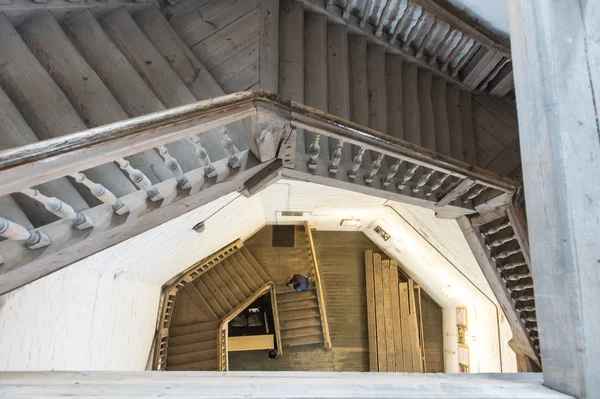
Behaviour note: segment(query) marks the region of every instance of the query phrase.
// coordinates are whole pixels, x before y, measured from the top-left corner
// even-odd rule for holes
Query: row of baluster
[[[400,167],[404,162],[407,166],[405,172],[399,179],[396,188],[401,191],[406,187],[419,169],[423,169],[423,173],[415,184],[412,184],[412,192],[416,194],[423,190],[426,197],[429,197],[438,191],[451,176],[450,174],[439,172],[439,177],[434,180],[432,178],[436,170],[428,168],[418,164],[413,164],[397,158],[394,163],[388,169],[386,176],[381,179],[381,184],[387,188],[392,182],[400,170]],[[321,149],[319,144],[320,134],[315,133],[308,152],[310,158],[308,162],[308,167],[311,171],[316,172]],[[343,146],[346,144],[341,140],[337,140],[336,148],[331,157],[330,163],[328,167],[329,172],[333,175],[337,174],[342,157]],[[348,172],[348,178],[354,182],[363,163],[363,157],[368,148],[360,147],[352,162],[351,168]],[[380,153],[371,164],[368,172],[364,178],[365,183],[371,184],[374,180],[382,165],[384,154]],[[483,185],[475,185],[466,194],[461,197],[461,201],[465,204],[479,196],[487,187]],[[429,186],[430,180],[433,180]]]
[[[389,34],[389,45],[394,45],[401,35],[401,31],[413,10],[418,9],[420,13],[416,22],[409,31],[406,40],[402,42],[401,48],[404,52],[408,52],[416,38],[422,24],[427,16],[431,16],[434,20],[423,38],[414,50],[414,58],[421,59],[427,57],[428,64],[438,68],[440,72],[446,73],[455,78],[472,56],[481,48],[481,44],[461,31],[452,27],[448,22],[430,14],[423,8],[409,0],[401,16]],[[428,56],[424,53],[436,30],[444,23],[450,26],[442,40],[436,45],[432,54]],[[490,82],[497,76],[501,69],[511,61],[509,57],[505,57],[489,74],[479,85],[478,89],[482,91],[486,90]],[[394,1],[387,0],[378,20],[375,31],[376,37],[381,37],[385,26],[386,18]],[[373,0],[366,0],[359,26],[364,29],[368,21],[373,5]],[[342,18],[347,21],[349,18],[353,3],[348,0],[343,10]],[[441,58],[447,45],[455,41],[455,43],[445,59]],[[467,51],[458,61],[454,67],[450,67],[465,50],[470,43],[471,45]],[[333,9],[334,0],[327,0],[327,9]]]
[[[496,262],[496,266],[500,272],[508,290],[510,291],[515,302],[515,309],[519,312],[535,348],[539,351],[539,336],[537,324],[535,301],[533,290],[532,274],[524,257],[513,256],[521,253],[521,247],[494,252],[494,250],[517,239],[511,224],[508,219],[495,226],[489,228],[480,232],[486,240],[486,245],[492,253],[492,257]],[[496,239],[492,239],[493,235],[505,230],[510,230],[508,234],[504,237]],[[512,257],[510,261],[506,260]]]
[[[73,228],[80,230],[93,228],[93,222],[88,216],[76,211],[68,204],[55,197],[47,197],[35,189],[27,188],[19,191],[23,194],[42,204],[46,210],[62,219],[71,221]],[[43,248],[51,244],[51,238],[45,233],[39,230],[28,230],[23,226],[4,218],[0,218],[0,236],[11,240],[20,241],[29,249]],[[126,204],[114,195],[109,189],[98,183],[92,182],[83,172],[76,172],[70,175],[76,182],[85,186],[90,190],[91,194],[103,203],[110,205],[116,214],[123,215],[130,211]],[[115,161],[137,187],[146,193],[148,199],[153,202],[161,200],[165,197],[143,172],[131,166],[130,162],[123,158],[119,158]],[[156,149],[163,159],[167,167],[172,173],[180,189],[185,190],[190,189],[191,185],[178,162],[169,152],[165,145],[160,145]],[[203,167],[206,177],[211,178],[217,176],[217,172],[207,152],[203,147],[199,136],[195,135],[188,138],[195,145],[195,152]],[[241,165],[236,153],[236,149],[225,127],[221,128],[223,146],[228,159],[229,168],[237,168]]]

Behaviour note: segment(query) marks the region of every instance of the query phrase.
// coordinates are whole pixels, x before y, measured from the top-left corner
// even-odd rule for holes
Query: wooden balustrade
[[[74,228],[81,230],[92,228],[93,224],[89,218],[83,214],[75,211],[72,207],[59,199],[54,197],[47,197],[39,192],[39,190],[26,188],[20,191],[22,193],[44,205],[45,209],[62,219],[68,220],[72,221]]]
[[[369,184],[373,182],[375,176],[381,167],[382,161],[384,157],[384,155],[383,154],[379,154],[376,159],[372,162],[368,175],[365,178],[365,182]]]
[[[0,236],[10,240],[18,241],[22,241],[28,249],[33,249],[42,248],[51,244],[51,239],[46,233],[36,230],[32,230],[28,231],[25,227],[1,217],[0,218]]]
[[[197,135],[192,136],[192,141],[196,148],[196,155],[199,159],[203,166],[205,175],[210,178],[215,177],[217,174],[216,170],[206,150],[202,146],[200,137]]]
[[[118,198],[101,184],[92,182],[84,173],[78,172],[70,175],[77,182],[84,185],[89,188],[90,192],[97,198],[104,203],[110,204],[117,215],[122,215],[129,212],[129,208]]]
[[[164,198],[161,194],[159,190],[153,185],[148,177],[144,173],[139,170],[132,167],[129,161],[121,158],[116,161],[119,165],[121,169],[125,171],[128,175],[130,179],[137,187],[146,192],[148,198],[153,202],[159,201]]]
[[[333,174],[336,174],[338,170],[338,166],[342,158],[343,145],[343,141],[342,140],[338,140],[336,148],[332,155],[331,164],[329,168],[329,172]]]
[[[411,29],[407,37],[407,40],[403,43],[402,48],[402,50],[406,52],[409,48],[411,44],[414,40],[415,39],[418,32],[420,26],[427,14],[423,8],[421,8],[421,13],[419,17],[416,22]]]
[[[177,182],[178,186],[182,189],[187,189],[191,188],[191,184],[187,178],[184,174],[182,169],[177,160],[169,154],[168,148],[164,145],[162,145],[157,147],[158,152],[163,158],[165,162],[166,167],[171,171]]]

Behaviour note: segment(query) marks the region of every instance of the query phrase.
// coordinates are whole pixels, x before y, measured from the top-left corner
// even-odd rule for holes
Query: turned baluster
[[[501,265],[498,267],[501,271],[510,270],[518,267],[527,266],[527,263],[524,261],[518,261],[520,262],[506,263],[508,264]]]
[[[316,133],[315,133],[313,137],[313,141],[310,146],[308,152],[310,156],[310,159],[308,163],[308,168],[312,170],[316,170],[317,165],[317,161],[320,154],[320,146],[319,142],[320,138],[320,134]]]
[[[222,140],[225,151],[228,157],[228,163],[229,167],[234,168],[240,168],[240,159],[236,156],[235,152],[236,150],[232,139],[228,136],[227,129],[223,127],[222,130]]]
[[[418,60],[421,58],[428,43],[437,27],[439,23],[439,22],[436,18],[434,22],[432,25],[420,45],[415,56]]]
[[[521,319],[524,320],[522,321],[533,323],[537,323],[537,317],[535,316],[527,316]]]
[[[363,29],[365,27],[372,8],[373,2],[373,0],[366,0],[361,19],[359,26]]]
[[[365,148],[361,147],[359,150],[358,154],[354,157],[351,169],[348,173],[349,178],[352,180],[356,179],[357,172],[361,165],[363,161],[363,156],[366,150]]]
[[[466,40],[466,36],[463,35],[457,44],[447,57],[440,67],[440,72],[445,72],[450,64],[464,47]]]
[[[421,165],[414,164],[413,166],[406,171],[401,182],[397,185],[397,189],[401,190],[405,188],[406,184],[411,180],[417,170],[420,166]]]
[[[495,67],[494,69],[481,84],[479,88],[480,91],[485,91],[487,88],[489,84],[498,74],[503,67],[511,61],[510,58],[506,58]]]
[[[407,1],[406,7],[403,12],[402,16],[398,21],[395,27],[394,28],[394,32],[389,39],[389,41],[390,45],[394,45],[397,39],[397,37],[400,33],[400,30],[403,25],[405,20],[407,17],[412,6],[411,1]]]
[[[521,295],[523,296],[518,296],[516,299],[516,301],[523,302],[527,302],[535,299],[536,298],[532,295]]]
[[[126,171],[131,181],[140,189],[146,192],[148,198],[153,202],[163,199],[162,195],[159,191],[151,182],[148,177],[139,170],[132,167],[128,161],[124,159],[119,159],[115,162],[117,162],[122,170]]]
[[[482,235],[484,236],[488,236],[498,232],[506,228],[511,226],[510,223],[511,222],[506,222],[500,225],[481,232]]]
[[[425,11],[422,7],[421,9],[421,13],[417,21],[410,31],[406,41],[402,46],[402,50],[406,52],[407,52],[410,46],[410,45],[415,38],[418,32],[419,26],[422,22],[424,19],[426,15]]]
[[[433,169],[423,174],[413,189],[412,188],[413,193],[418,193],[423,186],[427,183],[435,171]]]
[[[349,18],[352,7],[351,6],[351,0],[347,0],[346,5],[344,8],[342,15],[342,17],[346,22]]]
[[[385,5],[381,13],[375,33],[376,38],[377,37],[381,37],[382,35],[385,20],[389,15],[389,10],[391,6],[392,2],[392,0],[385,0]]]
[[[493,256],[496,260],[500,259],[504,259],[509,257],[515,254],[520,253],[520,249],[516,248],[518,249],[507,250],[499,253]]]
[[[511,288],[512,291],[522,291],[533,288],[533,284],[532,283],[529,283],[525,284],[518,284]]]
[[[4,218],[0,217],[0,236],[13,241],[22,241],[30,249],[42,248],[51,244],[51,239],[47,234],[38,230],[32,230],[28,231],[25,227],[16,223],[10,221]]]
[[[537,331],[535,332],[539,331],[539,329],[537,325],[529,327],[531,329],[529,330],[535,331]]]
[[[182,169],[177,160],[169,154],[167,147],[163,145],[157,147],[159,153],[163,158],[167,167],[171,172],[174,176],[177,182],[178,186],[182,189],[187,189],[191,188],[191,184],[187,178],[184,174]]]
[[[480,185],[481,186],[477,186],[469,191],[467,195],[463,196],[462,201],[463,203],[467,203],[481,194],[488,187],[484,186]]]
[[[214,166],[211,161],[209,156],[206,150],[202,147],[200,137],[197,135],[195,135],[190,138],[194,144],[196,148],[196,155],[199,159],[203,165],[205,175],[210,178],[217,176],[217,172]]]
[[[331,164],[329,168],[329,172],[333,174],[336,174],[338,170],[338,166],[342,158],[343,142],[342,140],[338,140],[336,149],[333,153],[332,156],[332,160]]]
[[[332,11],[334,7],[334,1],[332,0],[327,0],[326,3],[326,8],[328,11]]]
[[[512,241],[516,239],[516,235],[512,235],[507,237],[495,240],[487,244],[486,244],[488,248],[495,248],[500,246],[508,242]]]
[[[398,171],[400,166],[403,161],[402,160],[398,160],[395,164],[391,166],[388,170],[387,176],[383,179],[382,180],[382,184],[384,187],[388,187],[391,183],[391,179],[394,178]]]
[[[453,30],[451,26],[448,31],[446,33],[443,39],[436,47],[434,51],[434,52],[429,59],[429,65],[434,65],[443,51],[447,43],[450,39],[452,37],[456,34],[457,34],[455,30]]]
[[[479,43],[476,43],[474,41],[471,47],[467,52],[460,60],[454,68],[452,69],[451,74],[452,77],[456,77],[465,64],[470,60],[473,55],[481,46]]]
[[[372,163],[368,174],[365,178],[365,182],[369,184],[373,182],[375,176],[381,167],[381,164],[384,157],[384,154],[380,153],[377,157]]]
[[[515,307],[518,312],[534,312],[536,309],[536,307],[532,305],[525,305],[523,306],[519,305]]]
[[[39,192],[37,189],[28,189],[30,188],[19,191],[22,193],[44,205],[45,209],[62,219],[73,221],[73,227],[77,229],[81,230],[93,227],[93,224],[89,218],[83,214],[75,211],[71,206],[54,197],[47,197]]]
[[[519,281],[519,280],[531,277],[531,274],[527,272],[528,273],[523,273],[508,275],[506,278],[507,281]]]
[[[84,173],[78,172],[70,175],[75,181],[88,187],[91,193],[103,203],[110,204],[117,215],[121,215],[129,212],[129,208],[118,198],[111,192],[102,185],[97,183],[92,182]]]
[[[426,191],[426,196],[430,196],[443,185],[443,183],[451,176],[448,174],[444,174],[436,180],[429,190]]]

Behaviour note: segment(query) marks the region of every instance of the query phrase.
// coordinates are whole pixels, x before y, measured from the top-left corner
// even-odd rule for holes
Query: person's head
[[[295,274],[296,275],[291,276],[289,280],[287,285],[291,287],[292,287],[296,284],[300,283],[302,280],[302,279],[299,275]]]

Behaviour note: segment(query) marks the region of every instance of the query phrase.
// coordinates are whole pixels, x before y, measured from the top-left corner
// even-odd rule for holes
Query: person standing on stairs
[[[309,281],[308,277],[305,276],[300,274],[295,274],[291,276],[290,276],[286,285],[290,287],[295,291],[297,291],[304,292],[308,290],[309,286]]]

